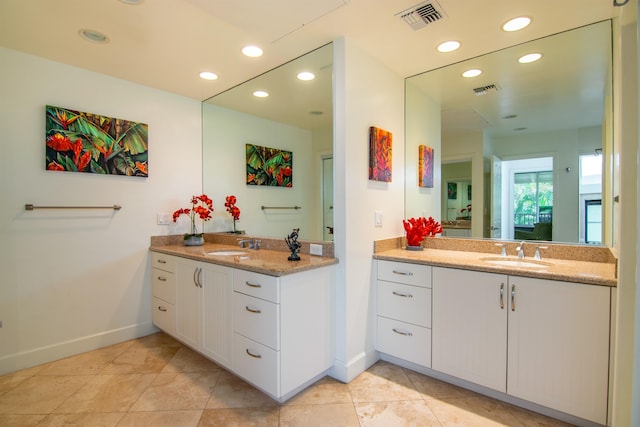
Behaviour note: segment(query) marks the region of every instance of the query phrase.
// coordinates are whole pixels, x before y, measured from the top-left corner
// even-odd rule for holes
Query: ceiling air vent
[[[403,19],[414,31],[422,28],[431,23],[433,23],[445,18],[444,12],[436,1],[429,1],[410,8],[395,15]]]
[[[494,84],[490,84],[488,85],[475,88],[473,90],[476,96],[480,96],[485,95],[489,93],[493,93],[498,91],[502,89],[495,83]]]

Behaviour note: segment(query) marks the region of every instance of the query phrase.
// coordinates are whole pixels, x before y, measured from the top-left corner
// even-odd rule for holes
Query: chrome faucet
[[[506,248],[506,244],[504,243],[495,243],[495,245],[501,247],[501,255],[502,257],[506,257],[507,255]]]
[[[516,247],[517,253],[517,257],[520,259],[524,259],[525,257],[524,250],[524,246],[525,242],[523,241],[521,241],[519,245],[519,246]]]
[[[242,248],[246,248],[258,250],[260,247],[261,241],[257,239],[244,239],[238,241],[240,247]]]
[[[546,246],[536,246],[536,250],[535,252],[534,259],[539,260],[541,259],[540,251],[541,249],[544,250],[549,248]]]

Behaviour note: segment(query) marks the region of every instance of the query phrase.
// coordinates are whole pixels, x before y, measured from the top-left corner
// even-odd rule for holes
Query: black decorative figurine
[[[288,258],[288,260],[293,261],[298,261],[301,259],[298,254],[301,247],[301,244],[297,240],[298,238],[299,228],[295,228],[285,239],[286,243],[291,251],[291,254]]]

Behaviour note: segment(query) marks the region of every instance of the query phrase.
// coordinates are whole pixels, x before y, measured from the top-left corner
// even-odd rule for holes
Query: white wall
[[[0,125],[3,149],[0,173],[0,312],[0,374],[149,333],[154,330],[151,324],[148,248],[150,235],[172,234],[173,226],[156,226],[156,213],[172,211],[187,204],[191,195],[201,192],[201,151],[200,102],[124,81],[5,49],[0,47],[0,100]],[[45,171],[45,108],[47,104],[146,123],[149,127],[149,178],[142,178]],[[122,205],[121,211],[24,211],[25,203],[40,205]]]
[[[336,363],[332,375],[343,381],[349,381],[377,359],[374,349],[375,302],[372,284],[372,257],[374,240],[402,235],[404,179],[404,79],[373,59],[349,39],[338,39],[334,44],[335,107],[334,111],[335,223],[335,250],[340,262],[337,266],[336,313]],[[393,144],[392,182],[377,182],[368,180],[368,138],[370,125],[392,132]],[[383,227],[374,227],[374,212],[378,210],[383,212]]]
[[[240,220],[235,226],[251,235],[285,238],[295,228],[300,228],[300,236],[305,239],[321,240],[321,229],[318,223],[321,213],[319,203],[317,169],[312,132],[240,112],[205,103],[203,109],[204,158],[203,179],[205,190],[214,202],[214,218],[205,225],[206,230],[212,232],[232,230],[232,220],[224,205],[226,196],[233,194],[238,198],[237,205],[241,211]],[[246,143],[293,151],[293,186],[289,188],[246,185]],[[262,206],[302,206],[301,210],[261,210]]]

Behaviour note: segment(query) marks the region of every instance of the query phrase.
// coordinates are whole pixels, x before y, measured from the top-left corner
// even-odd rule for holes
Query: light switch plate
[[[322,256],[323,250],[323,246],[319,244],[310,244],[310,254],[313,255]]]
[[[157,224],[160,225],[169,225],[171,221],[171,214],[169,213],[157,213]]]
[[[375,218],[374,223],[376,227],[382,227],[383,223],[383,212],[381,211],[375,211]]]

